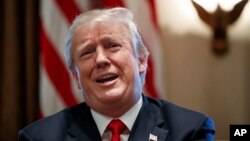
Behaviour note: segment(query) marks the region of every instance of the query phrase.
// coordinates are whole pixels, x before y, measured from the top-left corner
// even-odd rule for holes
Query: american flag
[[[83,97],[76,87],[67,69],[64,57],[64,40],[68,29],[71,23],[78,14],[95,8],[114,7],[125,7],[129,9],[133,12],[143,38],[145,44],[148,48],[150,52],[149,61],[148,63],[149,69],[146,76],[146,82],[144,90],[144,93],[149,96],[158,98],[159,97],[164,98],[164,91],[162,81],[162,56],[161,58],[162,49],[160,39],[160,29],[158,25],[156,9],[156,4],[154,0],[41,0],[40,15],[40,94],[40,108],[41,116],[44,117],[52,114],[66,107],[71,106],[84,101]]]

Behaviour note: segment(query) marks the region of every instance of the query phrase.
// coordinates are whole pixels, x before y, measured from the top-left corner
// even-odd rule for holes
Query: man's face
[[[145,71],[145,64],[137,58],[135,56],[132,46],[132,38],[128,29],[124,24],[107,22],[97,22],[87,27],[79,25],[76,29],[73,38],[73,43],[72,56],[74,67],[73,75],[76,80],[78,87],[83,91],[84,95],[85,101],[90,107],[99,112],[105,114],[112,116],[119,116],[124,112],[125,112],[135,104],[141,95],[142,86],[139,74]]]

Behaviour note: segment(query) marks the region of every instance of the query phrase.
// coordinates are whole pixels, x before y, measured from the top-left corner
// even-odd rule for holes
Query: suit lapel
[[[101,141],[101,137],[99,133],[98,129],[95,122],[94,121],[89,108],[86,104],[83,104],[77,109],[72,110],[73,120],[73,121],[70,126],[70,127],[67,132],[67,137],[66,135],[65,141]]]
[[[145,141],[149,140],[150,135],[150,133],[152,138],[157,137],[157,141],[164,141],[166,138],[168,134],[169,130],[168,130],[161,114],[160,108],[151,103],[143,96],[143,105],[141,109],[133,127],[130,134],[129,141],[136,141],[141,140]]]
[[[128,140],[131,141],[145,140],[145,141],[149,140],[150,134],[157,137],[157,141],[165,141],[169,131],[165,123],[161,114],[160,108],[156,106],[147,100],[147,98],[143,96],[143,105],[135,122],[132,129]],[[85,104],[82,104],[76,108],[71,110],[72,117],[72,121],[68,124],[70,124],[65,139],[65,141],[100,141],[102,140],[95,122],[91,114],[89,107]]]

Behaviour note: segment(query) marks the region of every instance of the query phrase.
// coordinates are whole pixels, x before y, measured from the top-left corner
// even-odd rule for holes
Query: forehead
[[[91,23],[87,25],[81,25],[81,24],[76,27],[73,38],[77,40],[81,40],[82,41],[87,40],[94,37],[102,38],[103,37],[119,37],[126,38],[130,40],[131,39],[131,35],[128,27],[125,23],[117,22],[115,22],[99,21],[97,22]]]

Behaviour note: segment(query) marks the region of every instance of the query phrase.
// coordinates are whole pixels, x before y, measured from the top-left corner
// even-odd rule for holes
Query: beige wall
[[[211,51],[210,42],[212,33],[206,25],[200,21],[194,9],[189,1],[179,0],[159,0],[157,1],[159,20],[162,31],[165,65],[166,87],[167,87],[166,96],[169,100],[179,105],[210,115],[215,121],[217,131],[216,134],[216,139],[223,140],[229,140],[229,124],[250,124],[250,95],[250,3],[247,4],[239,20],[234,25],[230,27],[228,31],[230,48],[229,53],[222,57],[216,57]]]

